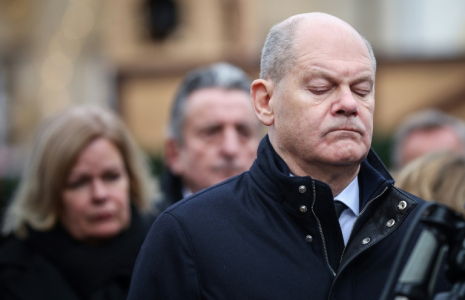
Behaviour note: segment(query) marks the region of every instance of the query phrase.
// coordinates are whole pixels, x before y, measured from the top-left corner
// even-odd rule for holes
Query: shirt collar
[[[338,200],[342,202],[357,216],[359,215],[359,191],[358,176],[356,176],[354,180],[340,193],[336,196],[334,200]]]
[[[334,198],[334,200],[338,200],[342,202],[357,216],[359,215],[359,191],[358,176],[356,176],[350,184],[340,193]],[[292,177],[294,177],[295,176],[291,173],[288,174]]]

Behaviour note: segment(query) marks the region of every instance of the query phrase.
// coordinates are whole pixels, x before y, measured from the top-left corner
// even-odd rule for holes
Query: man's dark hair
[[[182,82],[174,101],[172,108],[171,113],[168,131],[168,136],[182,143],[183,139],[182,127],[185,120],[186,111],[185,110],[187,100],[190,94],[197,90],[205,88],[221,88],[231,90],[242,90],[250,95],[251,80],[244,71],[228,63],[218,63],[205,67],[195,69],[187,74]]]

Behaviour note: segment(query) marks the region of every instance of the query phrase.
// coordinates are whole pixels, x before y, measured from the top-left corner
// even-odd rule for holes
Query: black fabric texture
[[[183,186],[182,181],[180,177],[174,174],[167,168],[165,168],[162,173],[160,180],[160,186],[161,194],[159,198],[155,203],[155,209],[158,215],[170,206],[174,204],[183,198]]]
[[[34,299],[71,299],[94,300],[122,300],[126,299],[133,267],[142,243],[149,228],[154,219],[153,216],[140,215],[133,206],[131,216],[131,224],[129,228],[114,238],[103,243],[88,245],[75,240],[67,233],[61,225],[55,226],[52,230],[45,232],[29,230],[29,236],[25,241],[18,240],[15,244],[16,255],[8,255],[0,260],[0,274],[11,280],[8,294],[17,292],[11,290],[16,284],[14,278],[19,280],[18,288],[22,285],[24,289],[29,289],[28,282],[40,282],[48,279],[39,277],[47,272],[53,272],[57,282],[54,289],[62,289],[61,297],[67,294],[66,298],[58,298],[57,293],[46,288],[48,284],[38,285],[31,289],[34,294]],[[18,291],[19,295],[25,295],[24,300],[29,296],[23,291]],[[37,267],[36,262],[40,262],[41,268]],[[30,281],[23,279],[30,277]],[[10,276],[13,272],[16,276]]]

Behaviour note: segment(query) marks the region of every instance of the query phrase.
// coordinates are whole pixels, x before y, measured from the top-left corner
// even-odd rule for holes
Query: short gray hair
[[[186,102],[190,94],[197,90],[205,88],[221,88],[233,90],[242,90],[248,94],[250,94],[251,81],[247,74],[242,70],[230,64],[223,62],[195,69],[186,75],[177,93],[172,107],[168,131],[168,136],[174,139],[180,143],[182,143],[183,139],[182,127],[185,120],[186,110],[185,112]]]
[[[370,60],[371,58],[374,73],[376,74],[377,64],[373,49],[371,45],[367,39],[362,35],[359,32],[359,34],[363,40],[366,46],[370,56]]]
[[[461,120],[436,109],[424,109],[408,116],[397,128],[393,138],[393,147],[391,153],[391,162],[394,169],[399,169],[401,166],[403,158],[401,148],[406,138],[413,132],[419,130],[426,130],[438,128],[448,127],[452,128],[460,139],[465,149],[465,123]]]
[[[260,66],[260,78],[265,80],[269,78],[276,83],[280,81],[284,75],[290,68],[292,66],[296,59],[294,48],[295,33],[297,28],[303,17],[296,17],[288,21],[283,21],[273,26],[267,36],[262,50]]]
[[[269,78],[274,82],[278,83],[295,62],[296,56],[294,49],[295,36],[296,30],[304,16],[298,16],[288,20],[286,20],[275,25],[271,29],[265,41],[261,56],[260,71],[260,78],[265,79]],[[369,53],[372,62],[374,73],[376,73],[376,60],[373,49],[371,45],[366,38],[359,33],[365,44]]]

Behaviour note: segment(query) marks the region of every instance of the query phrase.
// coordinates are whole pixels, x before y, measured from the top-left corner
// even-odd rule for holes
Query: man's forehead
[[[219,87],[208,87],[204,88],[198,89],[188,95],[184,108],[187,112],[191,110],[206,107],[224,105],[235,106],[239,106],[250,102],[250,95],[246,91],[239,89],[230,89]]]
[[[352,51],[358,51],[371,60],[368,48],[365,42],[361,36],[353,27],[339,19],[335,18],[313,18],[309,17],[303,19],[298,25],[296,29],[295,36],[294,50],[299,54],[299,52],[307,53],[315,51],[318,52],[325,52],[335,50],[337,55],[344,55],[345,52]]]
[[[357,53],[361,56],[371,61],[370,54],[366,45],[361,37],[353,36],[336,35],[332,36],[324,36],[320,34],[302,33],[300,37],[297,37],[294,49],[295,53],[298,57],[303,55],[320,56],[328,56],[337,57],[343,60],[346,57],[350,57],[353,53]]]
[[[309,34],[303,33],[302,37],[297,37],[294,50],[296,58],[295,67],[300,71],[309,71],[310,67],[314,72],[331,72],[331,69],[347,67],[358,73],[365,73],[364,77],[372,75],[374,82],[374,65],[367,47],[363,40],[360,36],[323,36],[319,34]]]
[[[349,60],[349,64],[344,68],[340,66],[344,66],[344,62],[334,60],[330,60],[330,64],[326,64],[320,60],[319,60],[312,64],[296,64],[297,71],[302,79],[306,81],[317,78],[322,78],[333,81],[337,81],[343,78],[353,81],[353,83],[362,82],[368,82],[375,83],[375,75],[370,61],[361,62],[356,65],[353,60]],[[336,66],[339,68],[332,68]]]
[[[214,124],[227,123],[248,123],[257,121],[254,113],[252,107],[249,94],[240,89],[207,88],[198,90],[198,93],[190,95],[185,107],[185,118],[189,123],[202,124],[210,123]]]
[[[301,31],[309,33],[314,33],[318,34],[325,33],[329,33],[332,35],[336,35],[340,33],[359,35],[357,31],[348,23],[340,19],[330,15],[321,13],[317,13],[313,14],[311,13],[303,16],[297,24],[296,31]]]
[[[205,97],[205,95],[212,95],[213,98],[215,95],[226,94],[236,94],[240,95],[244,94],[248,96],[249,94],[248,92],[242,89],[238,88],[234,88],[215,86],[209,86],[205,87],[199,88],[191,92],[188,96],[188,98],[193,98],[198,97],[199,94]]]

